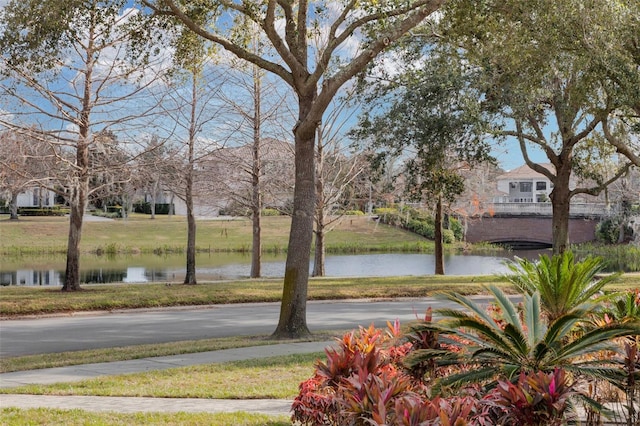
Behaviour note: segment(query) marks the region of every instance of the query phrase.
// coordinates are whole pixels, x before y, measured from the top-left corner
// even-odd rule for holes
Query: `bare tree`
[[[0,134],[0,194],[4,193],[8,196],[10,215],[10,220],[18,220],[18,195],[31,188],[38,187],[44,189],[44,185],[48,186],[50,177],[49,171],[53,166],[54,154],[47,143],[37,138],[33,138],[28,134],[21,134],[15,130],[6,130]]]
[[[141,94],[155,82],[149,49],[131,53],[151,38],[148,18],[126,7],[126,0],[106,2],[95,0],[84,2],[13,0],[2,10],[0,20],[4,23],[0,37],[0,50],[2,54],[2,69],[6,75],[0,90],[13,100],[8,106],[12,120],[0,119],[0,123],[11,128],[39,127],[41,133],[48,136],[48,142],[57,144],[58,162],[57,170],[63,173],[59,180],[64,195],[70,207],[70,221],[67,251],[67,261],[63,291],[80,290],[79,261],[79,247],[84,216],[90,193],[98,189],[89,187],[92,174],[99,172],[91,163],[91,150],[99,148],[100,139],[96,135],[146,115],[153,108]],[[113,169],[114,164],[99,165]]]
[[[262,247],[261,236],[262,230],[261,219],[265,196],[274,186],[267,184],[271,180],[282,180],[283,175],[266,176],[266,169],[263,165],[263,161],[271,162],[270,153],[279,148],[274,141],[283,138],[285,125],[293,123],[293,117],[287,103],[287,93],[272,79],[267,78],[266,72],[256,65],[244,66],[239,60],[232,60],[228,68],[229,81],[222,93],[222,99],[237,116],[236,134],[241,138],[234,137],[234,142],[252,141],[242,145],[251,146],[250,155],[240,154],[244,149],[237,150],[230,158],[238,169],[243,172],[239,177],[244,184],[239,186],[234,182],[227,182],[226,192],[236,204],[249,210],[252,222],[252,257],[250,274],[251,278],[261,277],[261,263]],[[258,31],[251,25],[250,38],[251,49],[258,53],[262,47]],[[270,143],[263,147],[263,141],[268,138]]]
[[[258,4],[250,2],[217,1],[204,8],[200,2],[179,2],[171,0],[143,0],[144,4],[159,14],[174,16],[198,35],[221,46],[238,57],[278,76],[293,89],[297,97],[298,107],[297,122],[293,129],[295,148],[295,184],[292,221],[289,240],[279,323],[273,335],[280,337],[298,337],[310,334],[306,322],[306,305],[309,271],[309,264],[315,212],[315,143],[316,131],[328,106],[341,87],[370,63],[379,53],[420,23],[443,4],[446,0],[418,0],[403,2],[347,2],[339,9],[327,7],[325,3],[303,1],[287,2],[271,0]],[[245,22],[245,18],[258,26],[276,55],[258,56],[237,39],[237,27],[228,24]],[[314,31],[322,31],[325,35],[325,42],[317,55],[308,35]],[[330,67],[331,62],[338,62],[338,66]],[[192,17],[198,12],[198,20]]]
[[[336,208],[347,190],[352,187],[357,179],[364,172],[365,165],[361,157],[355,155],[349,156],[347,152],[348,146],[344,142],[345,128],[355,113],[355,109],[349,107],[350,96],[346,96],[336,100],[332,109],[328,112],[327,117],[317,131],[316,150],[316,208],[314,232],[315,238],[314,264],[312,276],[325,276],[325,235],[337,226],[345,210]]]
[[[186,204],[187,230],[186,272],[184,284],[196,284],[196,200],[200,198],[213,197],[218,187],[217,179],[203,172],[212,154],[224,146],[225,140],[229,138],[229,129],[220,132],[220,127],[226,124],[228,112],[220,98],[221,88],[227,83],[227,78],[221,70],[216,70],[214,65],[202,53],[184,52],[178,61],[179,66],[172,79],[172,88],[163,104],[165,115],[175,129],[168,138],[167,144],[171,153],[171,166],[165,175],[167,188]],[[219,137],[214,141],[204,137],[213,133]],[[212,189],[211,182],[215,183]]]

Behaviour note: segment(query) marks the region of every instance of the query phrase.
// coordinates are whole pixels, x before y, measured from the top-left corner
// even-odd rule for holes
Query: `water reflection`
[[[81,263],[89,266],[80,270],[81,283],[87,284],[121,282],[128,283],[172,282],[184,280],[185,270],[183,256],[165,256],[158,261],[158,256],[128,258],[115,258],[110,260],[100,259],[103,264],[99,267],[92,266],[90,261]],[[434,255],[424,254],[385,253],[383,254],[339,255],[327,256],[326,263],[327,276],[337,277],[362,276],[431,275],[435,269]],[[207,256],[199,256],[197,260],[197,278],[203,281],[244,278],[249,277],[250,267],[250,257],[224,253]],[[446,255],[445,260],[445,272],[449,275],[480,275],[507,272],[504,262],[508,258],[497,256],[455,255]],[[33,269],[24,268],[10,271],[0,271],[0,285],[18,285],[35,286],[62,285],[64,278],[64,262],[59,268]],[[285,256],[274,256],[263,262],[262,269],[262,277],[271,278],[282,277],[284,273]],[[530,257],[538,257],[536,252]],[[520,257],[526,255],[519,252]]]

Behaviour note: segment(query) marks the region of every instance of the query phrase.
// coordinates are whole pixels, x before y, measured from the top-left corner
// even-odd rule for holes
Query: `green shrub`
[[[406,225],[406,229],[429,239],[434,239],[435,235],[435,230],[434,226],[426,221],[417,219],[410,219]]]
[[[280,216],[281,214],[281,212],[279,210],[271,208],[264,208],[261,213],[263,217],[264,216]]]
[[[598,240],[607,244],[612,244],[617,243],[619,235],[619,225],[618,221],[610,218],[599,223],[596,228],[596,236]]]
[[[396,209],[390,208],[379,208],[374,211],[379,217],[380,222],[392,226],[397,226],[432,240],[435,238],[435,225],[433,217],[422,211],[409,207],[405,207],[401,212]],[[463,238],[463,227],[459,220],[454,218],[449,218],[449,225],[450,229],[443,230],[443,239],[445,243],[451,244],[457,240],[461,241]]]
[[[345,215],[362,216],[363,216],[366,214],[360,210],[348,210],[344,212]]]
[[[137,203],[133,204],[133,211],[136,213],[151,214],[151,204],[147,202],[142,203]],[[160,215],[168,215],[170,211],[171,203],[155,203],[155,214]],[[109,210],[112,208],[122,209],[118,205],[113,207],[106,208]]]
[[[381,215],[398,214],[399,210],[395,208],[391,208],[385,207],[387,208],[377,208],[373,210],[373,213],[377,215]]]
[[[450,216],[449,221],[449,229],[453,231],[455,240],[460,241],[462,241],[464,236],[464,228],[461,222],[461,221],[456,218]]]
[[[443,232],[443,242],[447,244],[451,244],[455,242],[456,240],[455,235],[453,230],[448,229],[444,229]]]
[[[65,207],[59,206],[54,206],[50,207],[18,207],[18,215],[29,216],[63,216],[69,213],[70,209]]]
[[[121,215],[121,211],[104,212],[100,210],[96,210],[91,213],[94,216],[109,218],[113,219],[117,219],[122,217]]]

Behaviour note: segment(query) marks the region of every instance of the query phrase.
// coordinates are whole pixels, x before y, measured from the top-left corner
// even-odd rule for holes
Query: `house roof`
[[[515,180],[522,179],[547,178],[543,175],[533,170],[527,165],[524,165],[505,173],[496,177],[497,180]],[[548,170],[553,171],[555,167],[550,163],[540,163],[538,164]]]

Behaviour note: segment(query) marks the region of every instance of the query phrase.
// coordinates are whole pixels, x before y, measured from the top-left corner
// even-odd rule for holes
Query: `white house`
[[[497,185],[498,193],[494,198],[494,203],[545,203],[549,201],[549,196],[553,188],[552,182],[544,175],[533,170],[526,165],[524,165],[497,177]],[[552,170],[553,166],[548,163],[539,164],[548,169]]]
[[[17,201],[17,207],[43,207],[54,206],[56,194],[54,192],[44,188],[38,187],[33,187],[18,194]]]

